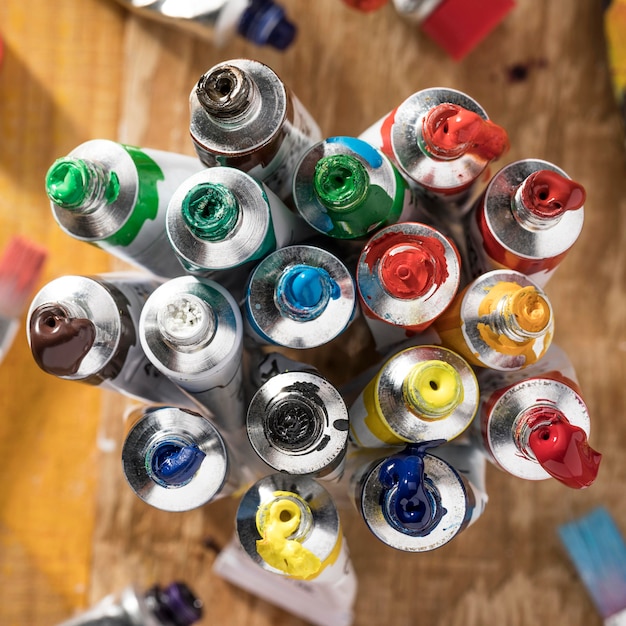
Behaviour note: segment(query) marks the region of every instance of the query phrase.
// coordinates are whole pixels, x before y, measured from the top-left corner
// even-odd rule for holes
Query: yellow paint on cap
[[[307,523],[306,517],[311,517],[311,512],[309,506],[301,497],[294,493],[278,491],[274,493],[275,499],[269,503],[259,507],[256,517],[257,530],[263,539],[256,542],[257,552],[267,564],[283,572],[292,578],[304,580],[315,577],[322,568],[321,560],[312,552],[303,546],[298,539],[303,538],[289,539],[301,529],[301,525]]]
[[[403,383],[403,395],[408,405],[422,416],[428,419],[440,419],[449,415],[463,400],[463,388],[461,378],[456,369],[446,362],[438,360],[429,360],[415,365],[406,377]]]
[[[523,356],[525,360],[524,366],[530,365],[543,355],[551,343],[550,325],[552,320],[552,313],[550,305],[545,297],[533,286],[522,287],[516,283],[503,281],[493,286],[480,304],[478,311],[479,315],[486,318],[496,311],[499,303],[504,303],[501,309],[503,321],[514,334],[508,337],[486,324],[480,323],[476,326],[482,340],[495,351],[510,356]],[[541,354],[535,354],[535,345],[541,336]]]

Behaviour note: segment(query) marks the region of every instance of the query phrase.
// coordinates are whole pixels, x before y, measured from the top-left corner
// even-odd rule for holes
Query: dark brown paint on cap
[[[59,376],[68,376],[76,374],[83,360],[93,345],[96,337],[96,329],[93,323],[88,319],[70,317],[69,311],[59,304],[46,304],[34,309],[30,319],[30,336],[31,350],[35,360],[39,367],[48,373]]]

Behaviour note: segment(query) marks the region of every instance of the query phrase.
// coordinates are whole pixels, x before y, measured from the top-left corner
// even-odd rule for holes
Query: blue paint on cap
[[[242,15],[237,29],[240,34],[257,45],[269,45],[279,50],[284,50],[292,44],[296,34],[296,26],[287,19],[284,8],[270,0],[252,0]]]
[[[340,298],[340,288],[325,269],[303,264],[299,264],[287,268],[280,277],[276,289],[277,301],[285,314],[300,321],[306,321],[318,317],[325,309],[330,299]]]
[[[312,308],[318,305],[324,296],[325,278],[316,267],[305,267],[294,272],[286,279],[285,288],[285,295],[291,302],[295,308]]]
[[[437,526],[445,511],[432,492],[426,488],[424,472],[424,456],[428,448],[444,443],[444,439],[415,445],[408,445],[403,452],[388,458],[381,464],[378,477],[383,487],[383,513],[388,522],[400,531],[413,536],[423,536],[428,534]]]
[[[151,477],[157,482],[167,487],[178,487],[182,486],[191,480],[198,470],[206,454],[194,445],[186,445],[173,441],[167,441],[157,445],[151,456]]]
[[[383,162],[383,158],[380,152],[370,144],[367,142],[357,138],[345,136],[336,136],[325,139],[326,143],[339,143],[345,145],[348,149],[362,157],[372,168],[378,168],[382,166]]]

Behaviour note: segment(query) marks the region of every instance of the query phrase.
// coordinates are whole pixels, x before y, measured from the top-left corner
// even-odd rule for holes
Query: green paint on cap
[[[364,201],[369,189],[369,176],[365,167],[357,158],[350,155],[339,154],[321,158],[316,164],[313,183],[315,192],[322,204],[337,211],[351,211]]]
[[[200,239],[213,242],[225,239],[232,231],[237,222],[239,215],[239,207],[235,195],[224,185],[216,183],[201,183],[192,188],[183,199],[182,206],[182,216],[190,231]]]
[[[98,171],[97,166],[81,159],[65,157],[55,161],[48,171],[46,177],[46,191],[48,196],[53,203],[65,209],[78,209],[87,205],[101,193],[107,204],[113,202],[119,194],[119,181],[115,173],[110,173],[107,184],[102,188],[101,181],[105,179],[105,174]]]
[[[92,173],[86,162],[80,159],[62,158],[55,161],[48,171],[46,178],[46,191],[51,201],[63,208],[70,209],[82,206],[90,195],[90,191],[93,186]]]
[[[447,416],[463,401],[463,385],[459,374],[456,369],[446,362],[437,360],[429,360],[415,365],[410,371],[404,380],[403,389],[404,398],[408,405],[423,417],[433,419],[439,419]]]

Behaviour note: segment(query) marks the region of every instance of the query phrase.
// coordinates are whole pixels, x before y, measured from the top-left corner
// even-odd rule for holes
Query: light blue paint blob
[[[308,267],[298,272],[286,285],[286,295],[293,303],[296,308],[312,308],[319,304],[324,294],[324,278],[316,268]]]
[[[339,285],[331,277],[325,269],[303,264],[299,264],[288,268],[284,271],[278,282],[276,289],[276,299],[284,313],[291,317],[300,321],[307,321],[315,318],[323,313],[329,301],[339,298],[341,294]]]
[[[198,470],[206,454],[194,445],[188,446],[172,441],[159,443],[151,456],[151,477],[160,484],[167,487],[178,487],[182,486],[191,480]]]
[[[325,139],[327,143],[339,143],[345,145],[348,149],[362,157],[372,168],[378,168],[382,166],[383,162],[382,155],[370,144],[360,139],[346,136],[337,136]]]

